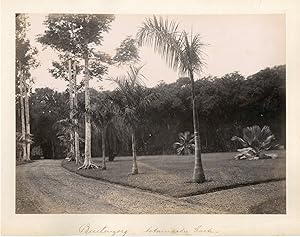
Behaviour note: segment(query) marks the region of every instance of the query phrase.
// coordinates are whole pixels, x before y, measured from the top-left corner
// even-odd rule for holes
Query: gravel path
[[[286,196],[285,192],[286,188],[286,184],[285,179],[284,181],[280,181],[265,183],[226,190],[205,194],[181,198],[181,200],[184,200],[196,205],[203,206],[212,207],[216,209],[231,213],[238,214],[245,214],[249,213],[256,214],[286,214]]]
[[[45,213],[49,214],[70,213],[74,214],[78,213],[95,214],[106,214],[110,213],[129,214],[135,213],[136,214],[142,213],[147,214],[175,214],[184,213],[188,214],[195,213],[226,213],[223,211],[214,209],[205,205],[194,204],[183,199],[179,199],[168,197],[118,185],[108,183],[79,176],[68,171],[61,167],[61,160],[42,160],[31,163],[22,165],[16,167],[16,214],[29,213]]]

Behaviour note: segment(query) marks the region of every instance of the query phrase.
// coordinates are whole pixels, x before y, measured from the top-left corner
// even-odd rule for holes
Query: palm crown
[[[166,61],[169,66],[174,69],[179,69],[180,72],[184,74],[188,72],[200,72],[204,63],[203,58],[203,47],[205,46],[201,41],[200,34],[193,35],[189,35],[186,31],[178,31],[179,25],[173,21],[164,20],[161,16],[158,20],[156,16],[153,16],[153,19],[147,18],[139,30],[137,34],[137,42],[140,46],[147,45],[153,45],[155,51],[162,55],[162,56]]]

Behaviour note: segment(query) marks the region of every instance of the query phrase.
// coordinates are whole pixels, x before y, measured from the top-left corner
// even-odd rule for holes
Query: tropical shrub
[[[239,141],[243,147],[242,149],[237,149],[240,153],[235,156],[234,158],[239,160],[244,159],[254,160],[259,159],[265,159],[276,158],[276,156],[274,155],[269,155],[265,154],[265,151],[270,149],[270,148],[274,147],[274,143],[275,137],[268,126],[265,126],[261,129],[259,126],[255,125],[253,126],[244,128],[243,131],[243,138],[235,136],[234,136],[230,139],[233,141]]]
[[[175,148],[178,155],[186,155],[193,154],[195,149],[194,141],[194,137],[193,133],[192,136],[189,131],[186,131],[182,133],[178,133],[179,141],[174,143],[173,146]]]
[[[32,157],[35,159],[41,158],[45,155],[43,155],[43,151],[41,147],[42,146],[37,146],[33,147],[33,148],[31,152]]]

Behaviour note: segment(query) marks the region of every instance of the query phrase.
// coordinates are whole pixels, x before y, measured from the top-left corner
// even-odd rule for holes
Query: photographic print
[[[116,1],[94,0],[77,1],[73,3],[64,0],[43,2],[11,0],[2,5],[1,14],[1,235],[85,235],[110,236],[229,235],[299,235],[299,162],[298,158],[299,130],[298,79],[300,59],[297,54],[300,44],[299,5],[294,1],[204,1],[140,1],[138,5],[133,0]]]
[[[286,214],[285,170],[286,164],[285,148],[286,84],[285,49],[285,17],[279,14],[258,15],[145,15],[91,14],[34,14],[18,13],[16,20],[16,213],[25,214],[39,213],[44,214],[70,213],[107,214]]]

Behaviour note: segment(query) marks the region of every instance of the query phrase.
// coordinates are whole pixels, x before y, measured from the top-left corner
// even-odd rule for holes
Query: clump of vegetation
[[[234,141],[238,141],[242,144],[243,148],[238,150],[240,153],[235,156],[234,158],[239,160],[244,159],[252,160],[263,159],[269,159],[276,158],[276,156],[272,154],[268,155],[264,152],[275,146],[273,142],[275,139],[275,137],[268,126],[265,126],[261,129],[259,126],[255,125],[254,126],[248,127],[243,129],[243,138],[235,136],[233,136],[231,140]]]
[[[195,149],[194,139],[194,135],[189,132],[190,131],[186,131],[182,133],[179,133],[178,135],[179,137],[179,141],[174,143],[173,146],[175,148],[178,155],[186,155],[193,154]]]
[[[33,158],[36,159],[43,159],[44,157],[43,151],[41,147],[42,146],[37,146],[33,147],[33,148],[31,152]]]

